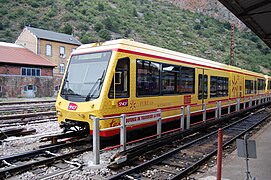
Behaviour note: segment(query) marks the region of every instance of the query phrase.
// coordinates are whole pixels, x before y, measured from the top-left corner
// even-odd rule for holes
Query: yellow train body
[[[66,70],[56,102],[56,108],[58,116],[58,121],[61,123],[71,121],[81,122],[89,125],[89,130],[92,131],[92,123],[91,116],[102,118],[124,114],[130,115],[153,111],[160,109],[164,118],[174,115],[179,114],[181,106],[191,105],[191,112],[203,109],[201,104],[205,103],[208,108],[214,107],[216,101],[222,101],[223,106],[229,102],[234,103],[238,97],[243,101],[247,98],[260,96],[270,93],[270,85],[271,80],[268,76],[220,63],[148,45],[128,40],[121,39],[95,44],[83,45],[73,52]],[[91,77],[90,73],[98,73],[99,65],[96,71],[94,66],[89,66],[92,70],[87,73],[80,74],[83,70],[85,65],[76,64],[76,57],[82,64],[84,59],[79,57],[89,55],[98,63],[97,59],[108,55],[108,61],[104,72],[102,78],[98,78],[99,89],[97,95],[93,98],[94,94],[84,92],[80,100],[76,99],[75,96],[79,96],[80,87],[90,87],[94,88],[94,82],[87,82],[87,77]],[[119,124],[119,119],[108,119],[100,122],[100,129],[113,127]],[[111,136],[117,134],[118,130],[102,131],[101,136]],[[74,67],[80,75],[81,79],[73,80],[77,73],[71,68]],[[132,127],[140,129],[143,125]],[[80,86],[79,80],[84,86]],[[97,57],[92,54],[98,53]],[[74,87],[72,91],[69,86]],[[173,120],[169,118],[168,121]],[[86,79],[81,81],[82,78]]]

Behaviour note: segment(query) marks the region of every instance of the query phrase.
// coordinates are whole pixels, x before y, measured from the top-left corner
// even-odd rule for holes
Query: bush
[[[118,25],[119,25],[116,21],[116,20],[111,17],[106,17],[108,18],[104,19],[103,24],[104,24],[106,29],[117,33],[119,32]]]
[[[40,7],[39,6],[39,5],[36,1],[32,1],[31,3],[31,7],[36,8]]]
[[[224,28],[230,30],[231,30],[231,24],[229,22],[225,22],[227,23],[224,23]]]
[[[196,24],[193,28],[195,30],[200,30],[201,29],[201,25],[200,24]]]
[[[100,1],[98,4],[97,10],[102,11],[106,10],[105,9],[104,3],[103,5]]]
[[[69,34],[71,35],[73,33],[73,29],[71,25],[67,23],[65,25],[61,30],[62,33]]]
[[[48,11],[47,16],[49,17],[53,17],[57,15],[57,10],[58,9],[52,8]]]
[[[105,40],[110,40],[111,39],[111,35],[109,31],[105,29],[101,29],[103,30],[100,30],[98,34],[99,34],[99,36]]]
[[[96,24],[95,22],[94,29],[97,33],[98,32],[102,29],[104,29],[104,27],[102,23],[101,22],[97,22]]]

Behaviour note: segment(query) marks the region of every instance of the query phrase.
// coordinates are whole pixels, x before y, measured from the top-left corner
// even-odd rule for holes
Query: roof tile
[[[56,65],[45,58],[42,57],[25,48],[21,47],[11,46],[14,44],[8,43],[0,43],[0,63],[4,63],[21,64],[27,65],[46,66],[55,67]]]

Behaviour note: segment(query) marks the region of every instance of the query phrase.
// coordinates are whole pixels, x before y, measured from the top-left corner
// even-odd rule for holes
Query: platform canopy
[[[218,0],[248,27],[257,35],[271,48],[271,0]]]

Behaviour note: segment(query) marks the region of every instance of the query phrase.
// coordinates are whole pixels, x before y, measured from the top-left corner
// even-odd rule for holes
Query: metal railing
[[[191,106],[189,105],[186,106],[186,114],[185,111],[185,107],[181,106],[180,110],[180,114],[169,116],[162,118],[162,112],[159,108],[157,111],[137,115],[133,115],[129,116],[125,114],[118,116],[114,116],[103,118],[94,117],[90,117],[93,121],[93,151],[94,159],[93,163],[96,165],[100,163],[100,132],[105,131],[111,130],[120,129],[120,144],[119,146],[123,151],[126,150],[127,138],[127,127],[142,124],[156,122],[157,126],[157,131],[155,135],[151,137],[155,137],[160,138],[162,134],[162,123],[164,119],[175,118],[180,118],[180,126],[178,129],[181,131],[185,129],[185,123],[186,125],[186,129],[189,129],[191,125],[191,114],[202,114],[202,121],[192,124],[193,125],[213,119],[218,119],[222,117],[222,109],[227,107],[227,111],[226,115],[231,113],[231,107],[235,105],[235,111],[239,112],[242,104],[243,104],[243,109],[246,109],[246,105],[248,102],[248,108],[252,107],[254,101],[254,106],[261,105],[259,104],[265,103],[271,100],[271,95],[268,96],[258,97],[254,99],[252,97],[244,98],[243,102],[238,98],[235,103],[231,103],[231,100],[228,100],[228,103],[223,106],[221,101],[215,101],[216,106],[211,108],[207,109],[205,103],[195,106],[202,106],[202,110],[195,111],[191,112]],[[100,129],[99,126],[101,120],[108,120],[110,119],[120,119],[120,125],[108,128]],[[207,112],[215,110],[215,114],[214,118],[207,119]],[[186,124],[185,121],[185,115],[186,117]]]

